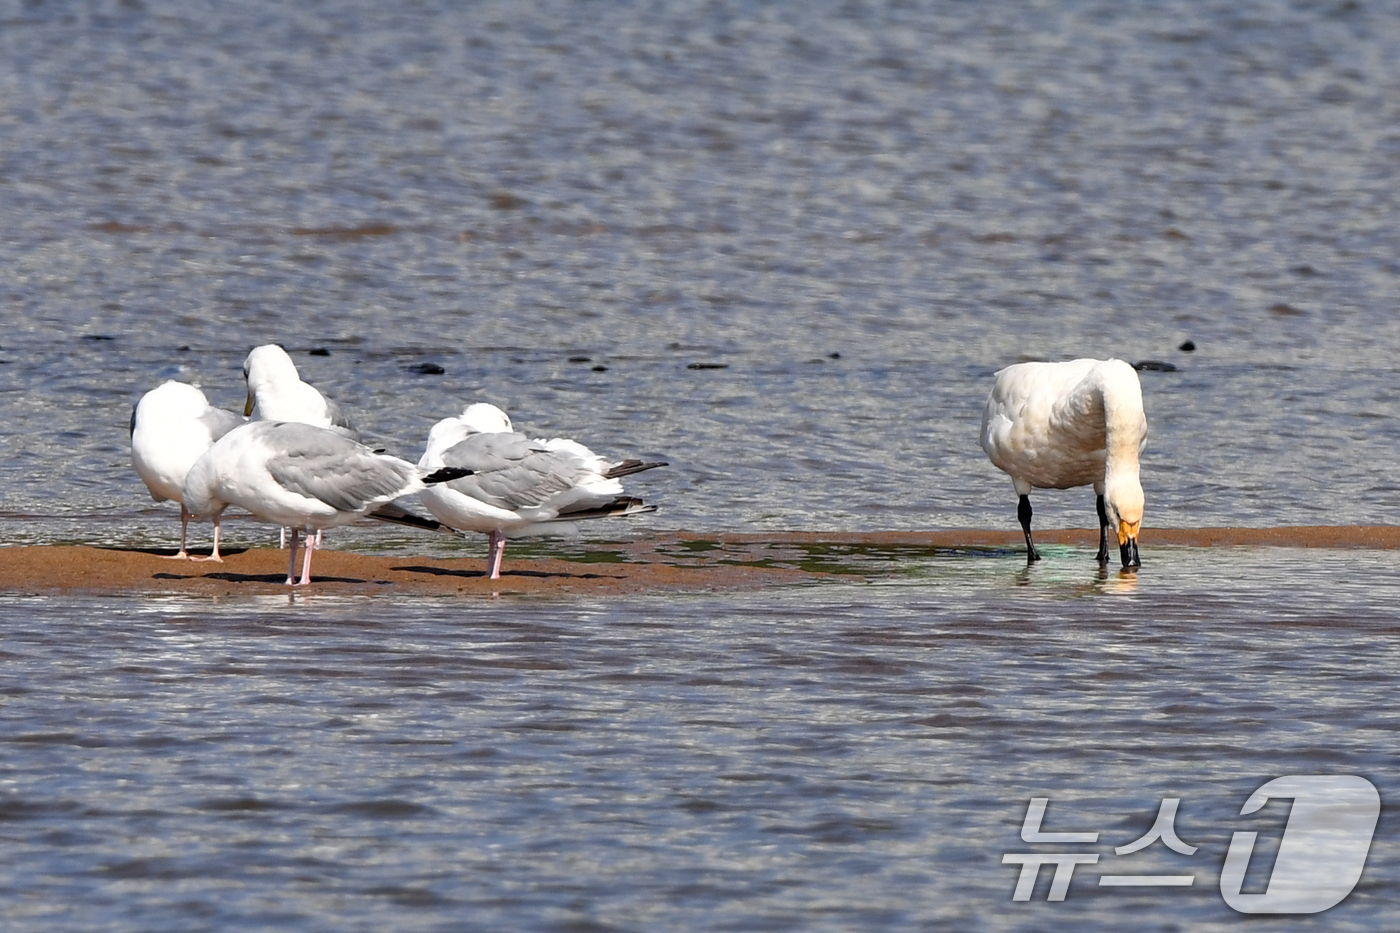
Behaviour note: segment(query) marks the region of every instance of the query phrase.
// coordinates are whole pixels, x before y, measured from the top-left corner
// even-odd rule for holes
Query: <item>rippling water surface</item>
[[[934,559],[896,586],[832,585],[761,595],[565,602],[286,598],[238,601],[5,599],[5,735],[0,766],[0,828],[9,854],[0,881],[6,917],[23,929],[773,929],[1118,929],[1130,909],[1137,929],[1227,929],[1240,920],[1219,898],[1218,876],[1232,828],[1279,834],[1280,813],[1240,818],[1242,802],[1266,779],[1290,773],[1358,773],[1391,790],[1399,661],[1390,557],[1321,551],[1163,551],[1137,581],[1051,556],[1028,576],[999,556]],[[1057,828],[1100,831],[1107,845],[1124,845],[1147,831],[1163,796],[1182,799],[1176,830],[1197,854],[1142,853],[1082,869],[1064,903],[1045,903],[1048,869],[1033,903],[1010,903],[1016,872],[1000,856],[1029,849],[1017,836],[1030,797],[1050,796]],[[1397,856],[1387,813],[1357,893],[1321,918],[1290,918],[1287,929],[1376,929],[1395,916]],[[1111,868],[1196,874],[1192,888],[1129,892],[1094,887]]]
[[[251,345],[277,340],[378,444],[416,460],[431,423],[478,399],[502,404],[525,429],[672,463],[633,484],[662,510],[641,522],[587,534],[1015,526],[1012,489],[976,448],[977,423],[992,371],[1018,359],[1111,355],[1170,364],[1142,374],[1152,434],[1143,466],[1148,508],[1141,579],[1096,576],[1085,551],[1055,548],[1029,573],[1014,554],[970,553],[908,564],[885,585],[836,584],[756,595],[586,601],[0,599],[4,726],[0,731],[0,914],[20,930],[1119,929],[1226,928],[1239,920],[1215,890],[1224,849],[1251,790],[1282,773],[1361,773],[1392,795],[1396,642],[1394,556],[1381,552],[1153,549],[1150,526],[1400,523],[1396,185],[1400,22],[1387,4],[1362,2],[590,3],[0,2],[0,484],[6,542],[169,545],[177,517],[149,500],[128,464],[130,405],[165,377],[200,383],[218,405],[242,405],[241,362]],[[1064,903],[1011,903],[1019,826],[1031,796],[1051,796],[1050,822],[1101,831],[1110,848],[1142,835],[1161,797],[1182,798],[1178,829],[1200,852],[1138,856],[1198,876],[1190,890],[1099,891],[1088,867]],[[1286,929],[1393,927],[1397,864],[1385,813],[1365,878],[1346,903]],[[1091,525],[1087,492],[1037,496],[1037,522]],[[379,529],[343,529],[332,547],[416,547]],[[235,544],[264,544],[266,531],[235,522]]]

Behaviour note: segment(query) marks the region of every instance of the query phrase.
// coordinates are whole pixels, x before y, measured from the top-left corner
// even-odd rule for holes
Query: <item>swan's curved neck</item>
[[[1122,472],[1136,475],[1139,470],[1139,455],[1146,432],[1146,423],[1140,387],[1136,379],[1113,379],[1112,374],[1099,370],[1094,373],[1092,381],[1102,403],[1105,431],[1106,477]]]

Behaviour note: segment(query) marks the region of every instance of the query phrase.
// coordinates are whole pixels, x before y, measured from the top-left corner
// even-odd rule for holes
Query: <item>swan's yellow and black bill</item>
[[[1141,563],[1138,548],[1137,538],[1140,530],[1140,522],[1130,522],[1125,520],[1119,522],[1118,535],[1122,565],[1124,569],[1140,567]]]

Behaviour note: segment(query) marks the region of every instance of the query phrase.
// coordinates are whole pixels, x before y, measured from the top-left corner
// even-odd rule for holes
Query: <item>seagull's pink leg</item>
[[[187,531],[190,514],[182,502],[181,507],[182,528],[181,545],[177,554],[166,556],[166,559],[188,559],[189,555],[187,551]]]
[[[182,529],[181,546],[179,552],[175,556],[178,558],[188,558],[187,545],[187,531],[190,514],[186,506],[182,502],[181,507]]]
[[[289,586],[293,584],[297,581],[294,575],[298,550],[299,534],[299,529],[295,528],[291,528],[290,545],[290,554],[286,582]],[[308,536],[308,546],[310,543],[310,536]]]
[[[220,520],[221,516],[216,515],[213,521],[213,545],[211,555],[207,557],[190,557],[189,559],[195,561],[209,561],[223,563],[219,550],[220,536]]]
[[[319,539],[319,529],[317,534],[313,535],[309,532],[305,533],[304,550],[304,559],[301,577],[297,585],[306,585],[310,583],[310,570],[312,559],[312,554]]]
[[[489,536],[488,543],[489,554],[488,563],[488,570],[489,578],[493,580],[500,579],[500,570],[506,542],[504,535],[499,531],[492,531]]]

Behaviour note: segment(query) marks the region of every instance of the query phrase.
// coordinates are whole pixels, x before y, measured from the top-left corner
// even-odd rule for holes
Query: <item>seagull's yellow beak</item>
[[[247,398],[243,415],[247,417],[251,416],[253,410],[255,405],[255,400],[253,395],[250,391]]]

